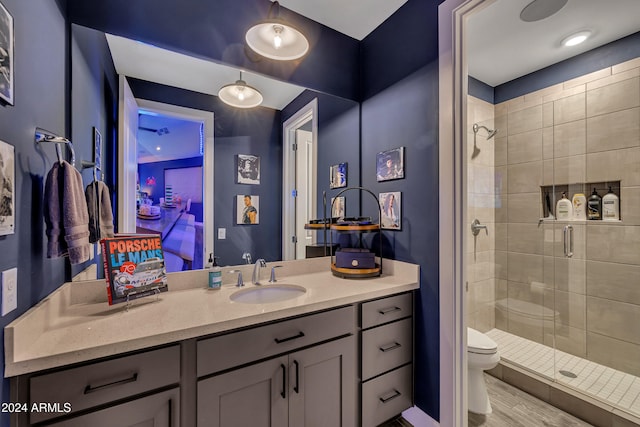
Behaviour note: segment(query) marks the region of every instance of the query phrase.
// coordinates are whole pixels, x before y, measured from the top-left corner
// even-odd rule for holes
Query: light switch
[[[223,240],[226,239],[226,228],[218,228],[218,238],[219,240]]]
[[[1,279],[2,283],[2,292],[1,315],[4,316],[17,308],[17,268],[13,268],[8,270],[3,271]]]

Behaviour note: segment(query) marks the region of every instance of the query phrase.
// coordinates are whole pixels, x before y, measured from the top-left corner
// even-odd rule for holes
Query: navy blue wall
[[[147,192],[150,198],[152,198],[154,204],[159,204],[159,197],[164,197],[165,182],[164,177],[164,170],[169,169],[196,167],[203,165],[203,156],[159,162],[146,163],[138,164],[138,174],[140,181],[140,187],[141,191]],[[190,211],[195,217],[195,221],[199,222],[203,222],[203,204],[200,202],[192,202]],[[151,176],[156,179],[156,183],[152,185],[145,185],[146,178]],[[185,199],[182,203],[186,203]]]
[[[63,12],[57,2],[33,0],[1,0],[3,4],[13,17],[15,38],[15,85],[13,106],[0,102],[0,140],[15,146],[15,234],[0,237],[0,270],[18,267],[18,308],[0,319],[2,338],[4,343],[4,327],[58,287],[65,280],[65,259],[47,259],[42,205],[44,180],[56,158],[54,145],[37,147],[34,142],[35,127],[39,126],[68,137],[70,129],[68,112],[69,102],[69,82],[67,69],[68,51],[68,35]],[[9,382],[3,379],[0,396],[2,402],[9,402]],[[0,423],[4,426],[9,426],[9,414],[3,411],[0,415]],[[4,364],[4,346],[0,356],[0,363]]]
[[[229,106],[221,102],[218,97],[130,78],[129,80],[134,97],[212,112],[214,113],[214,229],[227,228],[226,240],[215,239],[214,250],[219,259],[220,265],[235,265],[243,262],[241,257],[243,252],[249,251],[255,260],[259,257],[272,261],[281,259],[281,241],[272,237],[276,233],[280,236],[282,204],[281,193],[282,172],[281,131],[280,111],[262,107],[246,110],[240,110]],[[261,185],[235,184],[236,170],[236,158],[237,154],[251,154],[261,157]],[[260,196],[260,223],[256,225],[236,225],[236,196],[245,194]]]
[[[384,230],[383,235],[384,255],[400,260],[420,264],[420,289],[416,298],[415,400],[417,405],[435,419],[439,419],[439,258],[438,235],[438,89],[437,1],[410,0],[362,43],[363,70],[363,92],[366,96],[362,103],[361,138],[361,161],[362,185],[375,193],[394,191],[402,191],[402,231]],[[401,146],[405,147],[405,179],[378,183],[376,179],[376,153]],[[364,215],[377,215],[375,202],[365,195],[362,200]]]
[[[274,61],[262,59],[245,48],[244,32],[257,22],[267,17],[271,1],[264,0],[189,0],[189,7],[185,7],[183,2],[172,0],[68,0],[70,18],[73,22],[110,33],[149,43],[176,51],[219,61],[245,69],[252,70],[306,87],[351,99],[358,99],[358,41],[281,7],[281,15],[302,30],[310,41],[310,51],[305,57],[295,61]]]

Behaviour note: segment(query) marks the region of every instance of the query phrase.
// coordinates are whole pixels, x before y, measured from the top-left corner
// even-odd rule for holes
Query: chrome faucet
[[[254,265],[253,275],[252,278],[252,282],[256,285],[261,285],[260,280],[260,272],[261,268],[266,267],[266,262],[264,259],[260,258],[261,259],[257,259]]]

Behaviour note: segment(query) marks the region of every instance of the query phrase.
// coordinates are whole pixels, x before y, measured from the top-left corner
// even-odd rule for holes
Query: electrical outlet
[[[13,268],[8,270],[3,271],[1,279],[2,283],[2,292],[1,315],[4,316],[17,308],[17,268]]]
[[[223,240],[226,239],[226,228],[218,228],[218,238],[219,240]]]

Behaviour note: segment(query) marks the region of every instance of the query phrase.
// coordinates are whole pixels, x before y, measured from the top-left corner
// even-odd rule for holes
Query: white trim
[[[214,113],[209,111],[200,110],[147,100],[141,99],[136,99],[139,108],[160,114],[168,115],[182,119],[204,123],[204,134],[205,138],[203,158],[204,175],[203,180],[203,207],[204,211],[203,226],[203,265],[206,265],[208,254],[214,252],[214,179]]]
[[[117,223],[119,233],[136,233],[136,209],[137,141],[137,113],[138,107],[125,75],[119,75],[118,149],[117,153],[118,163],[117,181],[118,185],[117,198],[117,208],[118,212]]]
[[[291,239],[295,234],[295,205],[293,197],[291,197],[292,192],[295,188],[295,157],[291,148],[295,141],[295,130],[312,119],[312,142],[313,170],[311,174],[312,177],[317,177],[318,105],[317,98],[315,98],[283,123],[283,199],[282,216],[283,220],[282,225],[282,260],[291,260],[295,259],[295,251],[291,243]],[[317,210],[317,193],[312,195],[314,213]],[[317,188],[317,183],[311,183],[312,188]]]

